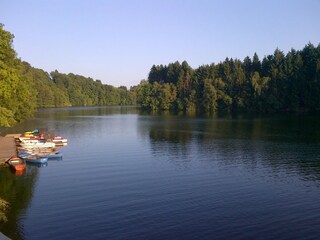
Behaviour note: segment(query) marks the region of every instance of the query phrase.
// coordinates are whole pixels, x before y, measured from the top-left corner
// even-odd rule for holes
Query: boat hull
[[[26,164],[24,160],[20,158],[16,157],[12,158],[10,158],[8,162],[8,163],[13,170],[18,171],[24,171],[26,167]]]
[[[37,163],[35,164],[47,163],[48,159],[47,157],[40,157],[29,156],[22,158],[28,163]]]
[[[26,152],[22,152],[17,155],[21,158],[25,157],[29,155],[30,154]]]
[[[44,157],[49,159],[47,160],[51,160],[55,159],[53,160],[60,159],[58,160],[62,159],[62,155],[63,157],[62,153],[53,153],[51,154],[41,154],[38,156]]]
[[[62,153],[55,153],[57,154],[52,154],[45,156],[50,160],[51,159],[55,159],[60,158],[58,159],[62,158]]]
[[[40,148],[53,148],[55,147],[55,143],[51,142],[47,142],[41,143],[43,142],[39,142],[35,143],[21,143],[20,146],[27,149]]]

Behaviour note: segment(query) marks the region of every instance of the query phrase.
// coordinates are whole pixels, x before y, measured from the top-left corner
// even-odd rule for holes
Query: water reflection
[[[26,174],[26,169],[20,170],[15,170],[11,168],[10,169],[11,173],[15,175],[16,176],[21,176]]]
[[[137,108],[130,106],[124,106],[118,107],[120,106],[108,107],[103,106],[101,107],[70,107],[64,108],[44,109],[40,109],[37,114],[37,117],[44,118],[54,119],[57,120],[64,119],[68,117],[81,116],[101,116],[117,114],[136,114],[137,112]]]
[[[23,175],[17,176],[7,168],[0,168],[0,194],[1,198],[6,200],[10,204],[9,209],[6,213],[8,221],[0,224],[0,232],[4,233],[7,236],[12,239],[24,239],[23,233],[24,231],[24,227],[22,223],[27,208],[31,201],[33,193],[35,182],[37,181],[38,173],[38,168],[27,167],[27,169]]]
[[[9,222],[0,225],[0,231],[14,239],[24,239],[26,232],[23,225],[25,223],[33,229],[29,231],[29,237],[38,234],[34,222],[46,222],[46,231],[40,236],[56,236],[58,230],[61,236],[68,236],[80,225],[80,234],[87,233],[85,226],[91,221],[92,232],[103,232],[107,235],[105,225],[112,229],[112,222],[115,226],[124,225],[117,231],[126,232],[128,225],[128,215],[141,217],[140,222],[133,217],[130,226],[135,229],[144,229],[133,224],[138,222],[143,226],[154,221],[158,210],[151,208],[156,205],[163,218],[163,223],[168,223],[167,212],[161,210],[178,205],[173,210],[178,211],[182,205],[181,214],[186,214],[192,224],[197,224],[191,221],[199,213],[200,219],[209,212],[207,220],[213,219],[219,221],[236,205],[240,194],[248,195],[249,206],[258,199],[250,197],[260,191],[252,192],[255,188],[246,191],[247,183],[232,186],[223,181],[230,176],[219,168],[237,171],[249,177],[266,177],[267,182],[275,178],[285,182],[287,178],[301,180],[309,184],[319,184],[320,176],[320,130],[317,124],[320,116],[299,116],[285,115],[270,117],[217,116],[209,117],[201,117],[165,114],[161,115],[151,115],[141,114],[133,107],[92,107],[86,108],[43,109],[33,118],[10,129],[0,129],[1,134],[20,132],[37,128],[47,128],[70,139],[65,161],[55,165],[55,168],[40,168],[28,165],[26,173],[21,176],[15,176],[7,169],[0,169],[0,196],[12,204],[8,214]],[[51,206],[38,206],[41,211],[50,212],[49,217],[30,213],[26,220],[26,215],[38,177],[38,192],[46,190],[47,196],[39,196],[39,202],[51,201]],[[171,196],[186,202],[192,200],[194,212],[188,204],[184,206]],[[159,163],[166,162],[157,177],[158,169],[152,168]],[[221,214],[214,219],[214,214],[216,209],[221,209]],[[149,219],[145,201],[154,199],[149,203]],[[133,208],[113,207],[119,203]],[[229,197],[229,205],[224,205],[224,200]],[[272,197],[274,191],[269,189],[268,193]],[[221,200],[221,205],[213,201],[216,199]],[[106,214],[115,210],[114,216]],[[211,180],[221,181],[214,185]],[[184,222],[179,219],[172,224]],[[173,170],[172,166],[177,166],[178,171]],[[209,176],[201,177],[209,171]],[[196,200],[187,196],[197,196]],[[275,218],[270,217],[271,225]],[[186,170],[182,175],[180,169]],[[56,214],[57,210],[64,214]],[[198,188],[205,189],[202,193]],[[50,167],[55,162],[49,162]],[[274,203],[270,201],[271,209]],[[141,210],[137,208],[140,202]]]
[[[48,162],[44,162],[46,163],[27,163],[27,165],[31,168],[38,168],[47,167],[48,166]]]
[[[285,177],[292,174],[299,175],[302,179],[311,181],[320,180],[320,154],[319,150],[320,142],[320,130],[318,126],[319,116],[294,116],[290,115],[286,116],[282,116],[259,118],[231,117],[199,118],[172,116],[154,116],[147,119],[142,117],[140,120],[139,132],[143,135],[147,135],[150,139],[151,149],[153,154],[161,159],[165,157],[176,164],[181,165],[181,161],[185,162],[182,166],[186,167],[192,160],[201,161],[212,161],[219,165],[232,166],[241,166],[244,164],[247,169],[256,169],[264,168],[264,170],[277,177],[284,176],[279,173],[286,173]]]
[[[41,109],[35,114],[34,118],[31,118],[21,123],[16,125],[12,128],[4,128],[0,127],[0,135],[3,136],[9,133],[20,133],[31,130],[36,129],[42,128],[46,129],[53,130],[57,133],[63,133],[69,128],[74,131],[79,131],[79,128],[89,128],[94,129],[89,125],[85,125],[89,122],[80,118],[87,116],[108,116],[116,114],[137,114],[138,111],[136,107],[129,106],[113,107],[107,107],[78,107],[56,108],[51,108]]]

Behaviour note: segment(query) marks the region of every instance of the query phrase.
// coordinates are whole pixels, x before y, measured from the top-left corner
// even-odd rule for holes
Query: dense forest
[[[110,85],[102,84],[100,80],[95,80],[78,75],[72,74],[65,74],[55,71],[48,73],[41,69],[34,68],[28,63],[20,60],[12,46],[13,35],[4,29],[2,24],[0,24],[0,126],[8,127],[20,121],[33,115],[37,108],[50,107],[75,106],[112,105],[127,105],[136,103],[134,92],[129,90],[125,87],[121,87],[117,88]]]
[[[297,51],[293,49],[286,54],[277,48],[272,55],[264,56],[261,62],[256,52],[252,58],[247,57],[243,60],[228,58],[217,64],[203,65],[193,70],[186,61],[181,63],[177,62],[166,65],[153,65],[149,73],[148,80],[144,80],[138,85],[129,90],[125,87],[115,87],[105,84],[98,80],[70,73],[66,74],[55,71],[48,73],[41,69],[34,68],[30,64],[19,59],[12,45],[13,35],[4,29],[0,23],[0,126],[9,126],[33,115],[37,108],[49,107],[111,105],[126,105],[139,104],[144,110],[159,111],[182,111],[192,113],[213,113],[218,111],[231,112],[252,112],[256,113],[273,112],[297,112],[320,111],[320,44],[316,47],[310,43],[301,50]]]
[[[256,113],[275,112],[295,112],[320,111],[320,44],[315,48],[310,42],[300,51],[292,50],[285,54],[277,48],[272,55],[265,56],[261,61],[255,52],[253,58],[247,57],[242,61],[237,59],[228,58],[217,64],[204,65],[192,70],[186,61],[171,63],[166,66],[160,65],[152,66],[147,81],[143,81],[136,87],[138,103],[145,109],[152,110],[176,110],[188,112],[199,112],[212,113],[217,111],[236,112],[252,112]]]

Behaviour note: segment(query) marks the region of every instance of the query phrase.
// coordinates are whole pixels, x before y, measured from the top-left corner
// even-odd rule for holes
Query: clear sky
[[[237,58],[242,60],[247,56],[252,57],[256,51],[261,60],[265,55],[272,54],[277,47],[286,53],[292,48],[297,50],[301,49],[309,42],[318,45],[320,41],[320,0],[222,0],[218,1],[212,0],[0,0],[0,22],[4,24],[6,29],[15,35],[14,46],[19,58],[28,62],[33,66],[49,72],[56,70],[63,73],[74,73],[100,80],[104,83],[116,86],[132,86],[147,78],[150,69],[153,64],[162,64],[166,65],[172,62],[186,60],[194,69],[203,64],[218,63],[227,57]]]

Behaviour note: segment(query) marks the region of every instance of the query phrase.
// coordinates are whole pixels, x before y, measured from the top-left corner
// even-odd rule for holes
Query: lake
[[[1,135],[32,130],[36,128],[47,128],[69,140],[68,146],[61,149],[64,158],[60,161],[50,161],[47,166],[41,167],[28,165],[26,173],[17,177],[7,168],[0,169],[0,197],[10,202],[10,208],[7,214],[8,222],[0,224],[0,231],[13,239],[206,239],[320,239],[320,116],[307,115],[243,116],[232,117],[228,116],[201,117],[165,114],[157,115],[142,114],[134,107],[81,107],[75,108],[45,109],[39,111],[35,117],[9,129],[1,129]]]

